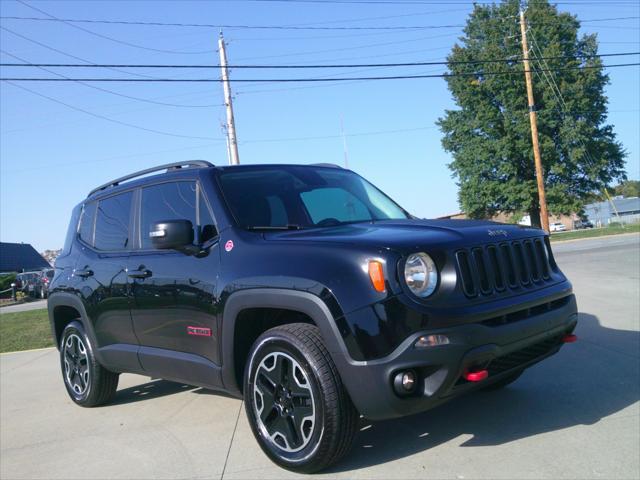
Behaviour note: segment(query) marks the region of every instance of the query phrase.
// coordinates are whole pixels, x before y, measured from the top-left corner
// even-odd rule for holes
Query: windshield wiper
[[[286,224],[288,225],[270,226],[247,226],[246,228],[249,230],[301,230],[303,227],[299,225],[293,224]]]

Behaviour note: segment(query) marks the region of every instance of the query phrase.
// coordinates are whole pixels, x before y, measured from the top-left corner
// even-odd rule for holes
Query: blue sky
[[[205,159],[221,165],[227,162],[226,146],[221,126],[225,119],[221,84],[92,83],[116,94],[74,83],[23,83],[32,93],[2,82],[0,92],[0,240],[31,243],[39,250],[61,247],[71,208],[94,186],[127,173],[158,164],[187,159]],[[435,121],[453,104],[443,79],[315,84],[233,84],[241,163],[343,163],[343,143],[340,134],[341,117],[347,137],[349,166],[376,184],[411,212],[425,218],[457,212],[457,188],[446,166],[452,158],[442,149]],[[470,2],[424,2],[420,4],[286,3],[231,1],[196,2],[184,1],[28,1],[30,5],[59,18],[72,18],[197,23],[264,25],[355,26],[462,25],[472,8]],[[29,61],[47,63],[130,63],[217,64],[216,29],[92,24],[70,24],[5,19],[1,21],[0,42],[3,62]],[[369,63],[443,60],[460,34],[460,27],[416,31],[224,29],[230,63]],[[628,153],[627,168],[630,178],[640,179],[640,68],[610,69],[610,121]],[[598,32],[601,53],[640,50],[638,19],[584,23],[582,32]],[[559,9],[577,14],[581,20],[640,15],[638,2],[560,2]],[[15,0],[1,0],[0,7],[2,16],[47,16]],[[349,75],[442,73],[442,65],[409,69],[349,71]],[[122,72],[83,69],[66,75],[125,76]],[[218,72],[166,72],[174,76],[209,76]],[[245,78],[262,73],[232,71],[232,78]],[[347,75],[341,70],[323,70],[313,75]],[[637,62],[639,57],[623,57],[614,63]],[[135,70],[140,75],[159,75],[154,70]],[[24,70],[22,74],[53,76],[47,73]],[[118,121],[165,134],[125,126]],[[144,102],[121,95],[167,104]],[[111,119],[97,118],[78,109]],[[17,70],[3,69],[4,76]]]

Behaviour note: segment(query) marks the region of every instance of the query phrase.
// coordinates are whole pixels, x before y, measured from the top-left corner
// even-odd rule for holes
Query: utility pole
[[[549,221],[544,183],[544,177],[540,153],[538,140],[537,117],[533,92],[532,77],[529,59],[529,52],[526,34],[526,23],[524,14],[524,10],[520,9],[520,22],[522,42],[523,60],[528,100],[529,113],[535,165],[538,192],[540,209],[540,217],[542,228],[549,234]]]
[[[220,60],[220,64],[222,72],[222,80],[224,92],[227,120],[227,133],[229,157],[229,163],[232,165],[240,164],[239,159],[233,109],[229,79],[226,54],[225,48],[225,44],[222,31],[220,31],[218,43]]]

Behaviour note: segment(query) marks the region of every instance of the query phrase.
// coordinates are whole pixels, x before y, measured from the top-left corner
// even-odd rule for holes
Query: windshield
[[[219,182],[228,205],[239,225],[244,228],[303,228],[329,226],[348,223],[411,218],[404,210],[378,189],[353,172],[337,168],[289,166],[257,166],[225,170],[219,174]]]

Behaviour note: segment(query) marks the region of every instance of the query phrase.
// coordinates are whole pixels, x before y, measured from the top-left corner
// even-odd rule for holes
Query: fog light
[[[428,335],[419,337],[415,343],[415,347],[420,348],[432,347],[440,345],[445,345],[450,343],[448,337],[444,335],[439,335]]]
[[[394,378],[394,382],[393,382],[396,393],[403,396],[408,395],[414,392],[416,388],[417,382],[417,377],[415,371],[411,370],[405,370],[397,373]]]

